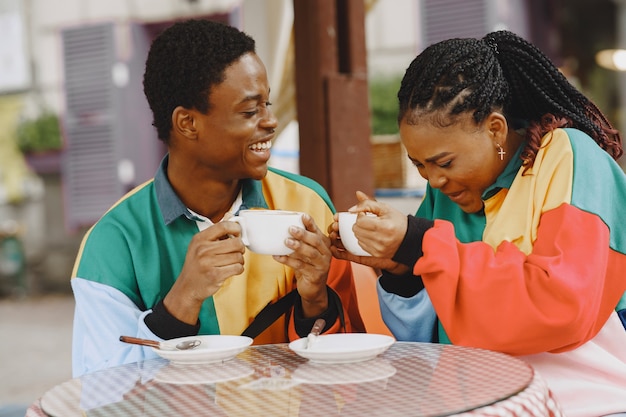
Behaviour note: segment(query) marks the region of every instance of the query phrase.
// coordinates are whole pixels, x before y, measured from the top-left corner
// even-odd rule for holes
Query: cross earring
[[[496,146],[498,150],[497,152],[499,156],[501,161],[503,160],[504,156],[506,153],[503,148],[500,144],[496,143]]]

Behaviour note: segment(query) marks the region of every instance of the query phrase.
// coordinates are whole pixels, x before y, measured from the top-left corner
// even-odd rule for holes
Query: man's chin
[[[255,180],[261,180],[266,176],[268,171],[268,167],[266,166],[264,170],[256,170],[255,172],[251,172],[249,178]]]

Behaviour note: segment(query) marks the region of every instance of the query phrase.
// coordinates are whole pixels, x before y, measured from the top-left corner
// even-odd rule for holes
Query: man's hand
[[[274,256],[275,260],[290,267],[294,270],[297,283],[297,289],[302,301],[303,312],[306,317],[315,317],[324,312],[328,307],[328,299],[326,286],[328,273],[332,256],[330,249],[330,239],[322,233],[313,220],[308,214],[304,214],[302,218],[305,229],[294,227],[290,228],[291,237],[286,240],[285,245],[294,250],[292,254],[284,256]]]
[[[196,234],[190,242],[183,267],[178,278],[164,300],[164,305],[170,314],[182,321],[189,324],[196,324],[201,306],[205,299],[216,293],[227,278],[243,273],[244,267],[244,255],[245,247],[241,239],[241,226],[234,222],[224,221],[215,224]]]

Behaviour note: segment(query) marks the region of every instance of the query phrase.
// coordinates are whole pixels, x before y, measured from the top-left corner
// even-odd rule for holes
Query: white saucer
[[[367,361],[337,364],[325,364],[313,362],[307,362],[299,366],[293,373],[291,377],[292,379],[302,383],[326,385],[362,383],[367,382],[376,381],[392,377],[397,371],[395,367],[387,360],[380,358],[375,358]]]
[[[155,375],[154,380],[163,383],[180,385],[199,384],[211,384],[243,378],[253,374],[255,370],[245,362],[239,359],[234,359],[221,363],[199,364],[191,364],[171,363],[163,368]]]
[[[327,363],[348,363],[364,361],[372,359],[386,351],[395,341],[393,337],[379,334],[361,333],[338,333],[336,334],[319,335],[311,348],[306,348],[307,338],[302,338],[294,341],[289,344],[289,348],[297,354],[314,362]]]
[[[243,336],[225,335],[202,335],[200,336],[190,336],[168,340],[168,343],[176,344],[182,341],[195,339],[199,339],[201,343],[198,347],[188,350],[164,350],[152,348],[158,355],[175,363],[196,364],[214,363],[231,359],[248,348],[252,343],[252,338]]]

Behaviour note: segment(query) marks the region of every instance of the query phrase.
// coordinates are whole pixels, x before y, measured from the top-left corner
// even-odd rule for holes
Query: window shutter
[[[66,113],[64,117],[64,130],[66,142],[65,159],[62,167],[66,221],[68,228],[73,229],[94,223],[122,194],[122,185],[118,182],[116,170],[115,109],[117,98],[111,75],[111,70],[115,57],[113,24],[107,23],[97,25],[66,29],[62,33],[66,103]]]
[[[490,11],[487,6],[488,0],[421,0],[421,10],[423,34],[423,45],[426,47],[434,43],[450,38],[483,37],[489,30]]]
[[[152,114],[143,93],[143,74],[152,34],[146,26],[139,24],[102,23],[67,29],[62,32],[66,102],[66,113],[63,119],[66,145],[62,167],[66,225],[69,230],[92,225],[127,191],[153,177],[161,160],[167,151],[165,144],[158,140],[156,132],[152,125]]]

